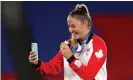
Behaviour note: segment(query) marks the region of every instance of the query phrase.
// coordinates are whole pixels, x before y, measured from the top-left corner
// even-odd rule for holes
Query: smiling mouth
[[[74,36],[78,35],[76,34],[78,33],[73,33]]]
[[[72,32],[73,35],[76,35],[78,33],[76,32]]]

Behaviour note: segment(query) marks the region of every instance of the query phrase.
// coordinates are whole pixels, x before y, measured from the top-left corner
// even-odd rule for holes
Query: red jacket
[[[91,55],[88,61],[88,64],[86,65],[84,65],[82,61],[80,59],[76,58],[69,64],[69,67],[80,77],[84,80],[94,80],[92,79],[99,80],[107,80],[106,66],[107,50],[106,45],[102,39],[95,34],[94,34],[90,40],[92,41],[92,44],[90,44],[94,46],[92,46],[92,50],[93,50]],[[44,62],[40,60],[39,63],[38,68],[37,66],[36,70],[41,72],[41,74],[51,74],[55,75],[61,72],[64,68],[64,63],[65,65],[64,61],[63,56],[61,51],[59,51],[55,57],[51,60],[48,62]],[[89,41],[88,45],[90,43]],[[90,54],[89,51],[88,53]],[[104,68],[103,66],[104,63]],[[102,77],[104,78],[99,78]]]

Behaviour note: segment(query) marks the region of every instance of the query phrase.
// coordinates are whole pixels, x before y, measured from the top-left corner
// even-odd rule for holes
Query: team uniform
[[[84,47],[81,52],[77,53],[73,53],[75,54],[70,58],[72,59],[66,60],[68,59],[64,58],[61,51],[59,51],[55,57],[47,63],[48,62],[44,62],[40,60],[39,59],[38,65],[34,66],[36,70],[41,72],[41,74],[51,74],[55,75],[59,73],[64,69],[64,80],[107,80],[106,64],[107,56],[107,50],[106,45],[102,39],[95,34],[91,33],[87,41],[87,43]]]

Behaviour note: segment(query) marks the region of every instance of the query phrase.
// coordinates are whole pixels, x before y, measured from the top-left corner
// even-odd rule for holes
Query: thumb
[[[72,36],[70,40],[71,46],[75,48],[77,43],[73,36]]]

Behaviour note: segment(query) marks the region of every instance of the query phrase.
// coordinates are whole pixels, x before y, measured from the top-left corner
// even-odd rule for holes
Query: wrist
[[[39,59],[34,65],[33,63],[33,68],[37,69],[38,68],[40,67],[41,63],[41,61]]]
[[[70,63],[68,64],[71,64],[72,61],[76,59],[75,58],[73,54],[71,57],[66,60]]]

